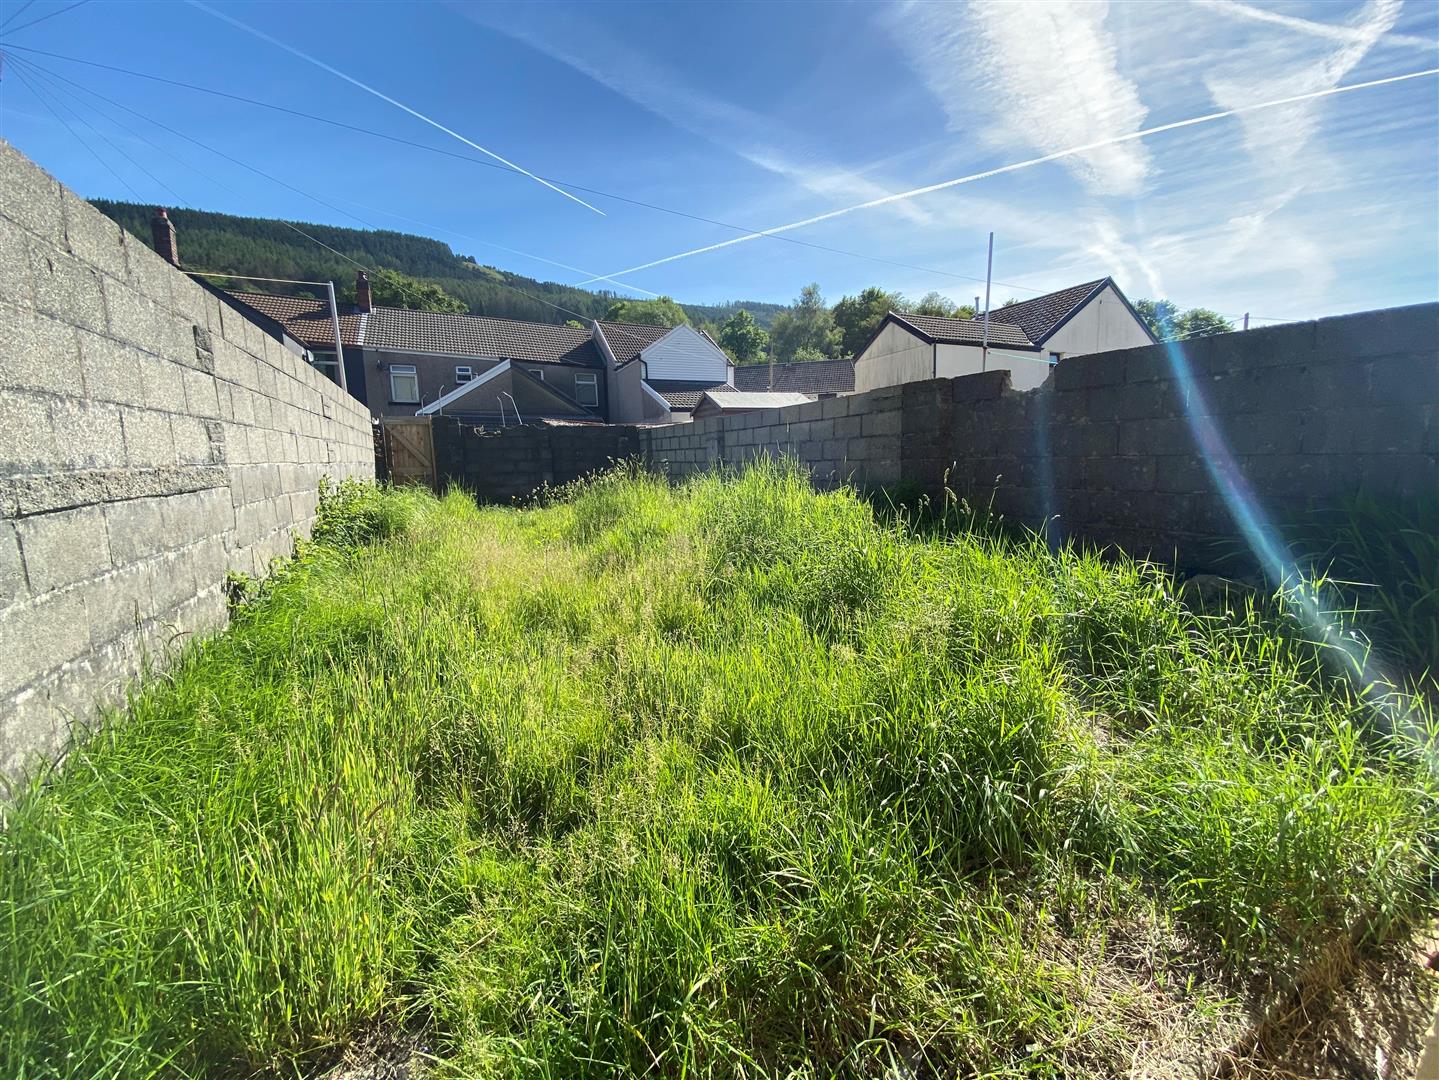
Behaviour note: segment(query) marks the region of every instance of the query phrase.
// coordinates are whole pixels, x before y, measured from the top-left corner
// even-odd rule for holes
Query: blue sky
[[[1123,142],[1109,140],[1198,115],[1439,67],[1439,3],[1392,0],[1263,6],[1229,0],[1137,4],[709,4],[221,3],[212,8],[273,38],[267,41],[191,4],[93,1],[25,28],[73,0],[2,0],[0,50],[14,44],[0,80],[0,133],[81,194],[424,233],[503,268],[573,284],[603,273],[645,291],[698,302],[745,298],[786,302],[813,279],[831,300],[874,283],[918,296],[934,288],[963,302],[982,290],[987,230],[996,231],[996,300],[1113,273],[1128,293],[1279,320],[1431,300],[1439,296],[1439,79],[1432,76],[1265,109]],[[533,173],[757,231],[1082,145],[1108,143],[1083,153],[831,218],[771,236],[671,259],[743,235],[733,229],[573,190],[603,216],[528,177],[37,53],[22,46],[175,78],[311,112],[480,159],[465,143],[281,46],[296,48]],[[324,206],[83,93],[73,83],[203,141],[332,205]],[[46,101],[69,120],[79,140],[48,111]]]

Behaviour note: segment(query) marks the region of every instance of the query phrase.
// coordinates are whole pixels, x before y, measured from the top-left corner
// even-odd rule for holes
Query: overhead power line
[[[23,24],[5,29],[4,32],[12,34],[34,26],[86,4],[90,0],[77,0],[67,6],[48,13]],[[11,18],[18,17],[19,11]],[[21,11],[25,10],[22,6]]]
[[[487,168],[514,171],[500,164],[322,115],[209,87],[91,60],[25,46],[6,46],[25,52],[190,90],[304,119]],[[572,190],[677,217],[747,234],[763,230],[587,186],[560,178],[541,176],[540,178]],[[912,270],[950,280],[984,282],[984,278],[835,247],[786,235],[773,235],[768,238],[793,245],[864,261]],[[994,281],[997,286],[1038,294],[1046,290],[1012,282]],[[592,280],[612,280],[602,275],[590,275]],[[623,287],[635,288],[627,283],[611,281]]]
[[[198,0],[188,0],[191,6],[284,50],[388,103],[472,148],[486,155],[601,216],[604,212],[553,183],[542,178],[424,114],[352,76],[260,30],[217,10]]]
[[[34,0],[26,0],[17,9],[0,24],[0,31],[13,22],[34,4]]]
[[[26,66],[37,71],[43,71],[158,128],[187,141],[217,156],[332,210],[349,217],[372,230],[378,230],[379,226],[241,160],[132,108],[55,73],[49,72],[30,61],[25,61]],[[291,222],[280,219],[280,224],[343,260],[367,272],[375,272],[362,263],[330,246]],[[490,282],[516,293],[534,302],[585,321],[590,317],[533,295],[505,282]],[[239,196],[244,197],[231,186],[208,176],[211,181]],[[400,284],[401,290],[413,300],[421,299],[414,292]]]
[[[92,144],[82,137],[51,102],[27,76],[21,68],[15,67],[15,74],[31,93],[35,100],[43,106],[91,156],[123,186],[139,199],[139,193],[111,164],[102,157]]]

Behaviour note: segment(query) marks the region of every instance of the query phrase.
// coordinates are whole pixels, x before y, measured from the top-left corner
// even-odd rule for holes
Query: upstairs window
[[[575,398],[580,404],[591,407],[597,406],[599,402],[597,376],[593,374],[576,374],[575,379]]]
[[[390,391],[390,401],[396,404],[418,404],[420,399],[417,372],[415,365],[391,365],[389,369]]]
[[[472,366],[460,365],[455,367],[455,380],[456,384],[462,384],[468,382],[474,377]]]

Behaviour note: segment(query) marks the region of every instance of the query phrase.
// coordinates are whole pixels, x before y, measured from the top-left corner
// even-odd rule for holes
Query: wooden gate
[[[434,489],[436,480],[433,438],[430,417],[390,417],[381,419],[384,451],[389,479],[392,484],[423,484]]]

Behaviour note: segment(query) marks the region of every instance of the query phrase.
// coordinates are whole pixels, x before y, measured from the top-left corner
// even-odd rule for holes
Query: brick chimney
[[[179,265],[178,251],[175,227],[168,217],[167,210],[162,207],[156,209],[155,215],[152,219],[152,238],[155,251],[167,262],[175,266]]]
[[[371,288],[366,272],[360,269],[356,276],[356,308],[361,312],[371,312],[373,307]]]

